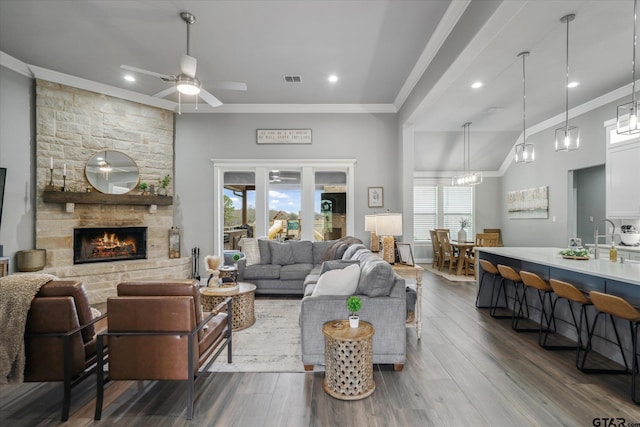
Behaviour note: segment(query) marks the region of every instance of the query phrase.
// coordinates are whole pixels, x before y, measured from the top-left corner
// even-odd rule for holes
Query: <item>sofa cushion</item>
[[[371,297],[388,296],[394,284],[394,271],[390,264],[379,258],[372,254],[362,260],[360,265],[361,271],[356,293]]]
[[[265,264],[271,264],[271,254],[269,246],[270,241],[266,239],[258,239],[259,250],[260,254],[260,263],[264,265]]]
[[[269,241],[269,247],[271,255],[271,263],[279,265],[290,265],[295,264],[295,261],[292,249],[292,245],[288,243],[282,243],[274,241]]]
[[[364,243],[359,239],[352,236],[345,236],[335,241],[326,251],[321,260],[324,261],[341,258],[343,256],[338,256],[338,253],[343,254],[346,250],[349,245],[353,244]],[[347,247],[344,247],[345,243]]]
[[[285,265],[281,267],[280,272],[280,280],[304,280],[313,267],[313,264],[293,264],[291,265]]]
[[[253,238],[242,238],[239,243],[239,245],[242,249],[245,255],[246,259],[246,265],[253,265],[261,263],[261,256],[259,247],[258,240]]]
[[[353,244],[349,246],[349,247],[344,253],[341,258],[343,260],[352,260],[358,251],[363,250],[367,250],[367,248],[363,245],[365,244]]]
[[[354,264],[342,269],[331,270],[321,275],[313,291],[313,296],[324,295],[353,295],[355,292],[358,285],[358,281],[360,274],[360,267]]]
[[[268,265],[262,264],[247,266],[244,271],[244,280],[259,279],[279,279],[281,266],[277,265],[269,264]]]
[[[343,269],[351,265],[355,264],[359,265],[360,261],[356,260],[332,260],[328,261],[324,261],[322,265],[320,270],[320,274],[323,274],[328,271],[339,269]]]
[[[292,250],[295,263],[298,264],[313,264],[313,245],[311,241],[302,241],[292,240],[287,244],[291,245]]]

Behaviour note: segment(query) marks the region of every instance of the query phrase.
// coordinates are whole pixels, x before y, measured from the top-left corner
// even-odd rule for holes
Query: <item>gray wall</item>
[[[536,143],[536,161],[529,164],[511,164],[501,181],[500,196],[502,232],[504,244],[508,246],[537,246],[566,247],[570,231],[568,227],[568,204],[570,199],[569,178],[570,171],[604,164],[606,160],[606,133],[603,125],[605,121],[615,117],[617,101],[570,120],[570,124],[580,126],[580,149],[572,152],[555,152],[554,146],[555,136],[555,129],[562,126],[561,124],[529,136],[529,141]],[[549,186],[549,219],[508,219],[506,195],[508,191],[519,190],[539,186]]]
[[[574,185],[577,195],[577,232],[576,236],[582,239],[583,244],[594,243],[594,227],[597,222],[605,217],[606,211],[605,204],[606,178],[604,165],[577,170],[574,174]]]
[[[397,122],[395,114],[191,114],[178,116],[176,120],[175,165],[175,222],[183,231],[183,246],[187,251],[196,246],[200,248],[202,256],[213,253],[213,186],[220,183],[213,183],[213,167],[211,159],[335,159],[357,158],[355,169],[355,229],[349,232],[368,243],[369,237],[364,231],[364,216],[375,211],[367,207],[367,186],[384,186],[384,209],[400,212],[402,208],[400,177],[397,167],[400,161]],[[256,129],[292,129],[297,128],[311,128],[313,143],[309,145],[256,145]]]
[[[0,230],[0,242],[4,247],[4,255],[12,258],[10,264],[11,271],[15,271],[14,255],[19,250],[32,249],[34,244],[35,219],[33,195],[35,187],[33,180],[35,166],[33,162],[34,116],[34,96],[33,83],[32,79],[0,66],[0,127],[0,167],[7,167],[7,178],[4,197],[4,205]]]

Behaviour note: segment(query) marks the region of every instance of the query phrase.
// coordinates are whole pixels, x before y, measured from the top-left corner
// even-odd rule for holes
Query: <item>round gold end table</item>
[[[232,330],[237,331],[248,328],[255,323],[254,305],[256,285],[245,282],[238,282],[238,289],[234,291],[230,292],[207,287],[200,289],[201,295],[201,304],[204,312],[211,311],[220,303],[228,297],[232,297]]]
[[[322,330],[325,337],[325,376],[323,382],[323,388],[326,393],[335,398],[343,400],[356,400],[365,398],[371,395],[375,389],[375,384],[373,376],[372,349],[372,338],[374,334],[374,328],[370,323],[360,320],[358,328],[350,328],[348,320],[334,320],[324,324]]]

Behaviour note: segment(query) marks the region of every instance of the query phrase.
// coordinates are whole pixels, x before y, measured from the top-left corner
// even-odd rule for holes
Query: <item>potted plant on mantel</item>
[[[161,195],[166,196],[167,194],[167,188],[171,180],[171,176],[168,174],[161,178],[159,182],[160,186],[158,190],[158,194]]]
[[[359,325],[359,317],[356,313],[361,309],[362,305],[361,299],[357,296],[350,296],[346,302],[347,307],[350,313],[349,319],[350,327],[353,328],[357,328]]]
[[[148,188],[148,184],[145,182],[141,182],[138,186],[144,196],[145,194],[146,196]]]

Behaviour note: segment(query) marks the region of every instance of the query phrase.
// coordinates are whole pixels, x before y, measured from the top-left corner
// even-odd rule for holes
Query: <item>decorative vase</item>
[[[358,328],[359,326],[359,317],[357,316],[349,316],[349,323],[351,328]]]
[[[167,189],[165,187],[162,187],[158,188],[158,195],[162,196],[166,196],[167,194]]]
[[[463,228],[461,228],[458,232],[458,236],[457,241],[460,242],[466,242],[467,240],[467,233],[465,229]]]

